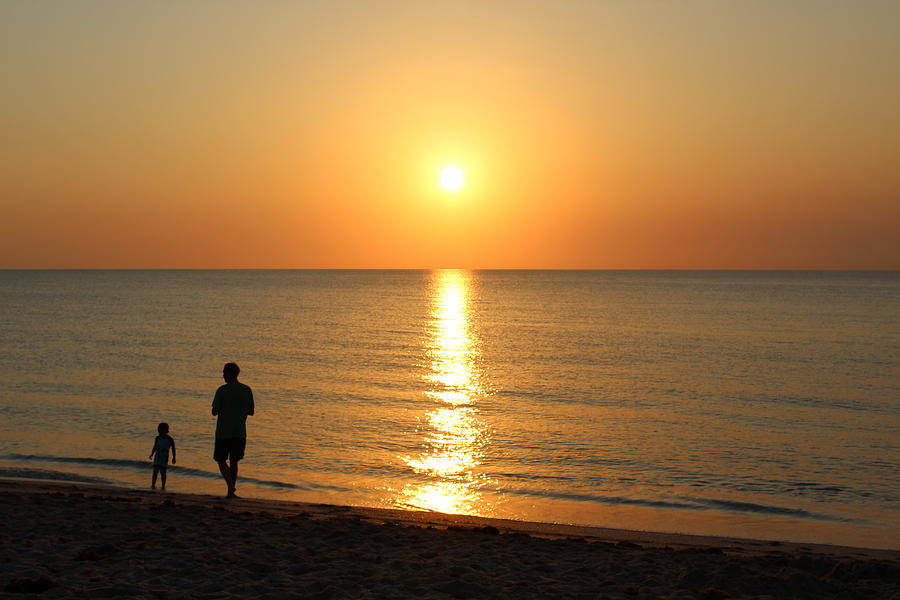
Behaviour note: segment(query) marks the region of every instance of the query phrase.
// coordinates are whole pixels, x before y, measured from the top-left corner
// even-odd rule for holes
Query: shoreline
[[[74,482],[54,480],[0,478],[0,494],[9,493],[85,495],[104,500],[113,498],[151,505],[172,502],[187,506],[218,507],[231,512],[261,511],[280,519],[303,513],[314,519],[353,518],[377,524],[428,528],[467,527],[471,528],[494,527],[501,533],[520,534],[549,539],[582,539],[590,542],[625,543],[682,548],[705,548],[740,549],[745,552],[794,551],[900,561],[900,549],[893,549],[738,537],[637,530],[572,524],[520,520],[394,508],[387,508],[318,503],[243,496],[230,500],[218,495],[200,493],[136,489],[112,484]]]
[[[27,480],[0,479],[0,559],[5,566],[0,589],[10,593],[44,588],[41,597],[252,598],[538,598],[542,597],[707,599],[712,598],[900,598],[900,551],[550,524],[392,509],[355,507],[276,500],[137,490],[105,485]]]
[[[605,532],[592,537],[614,536],[640,532],[662,536],[744,540],[748,543],[776,541],[781,544],[859,548],[900,552],[900,538],[895,535],[897,527],[879,527],[866,520],[829,519],[822,521],[799,519],[780,519],[778,514],[752,521],[756,514],[742,515],[723,510],[700,511],[628,506],[606,507],[599,512],[596,505],[562,500],[536,511],[529,504],[511,505],[476,516],[517,524],[531,524],[530,530],[538,531],[542,528],[574,528],[572,535],[579,536],[582,530]],[[347,497],[343,494],[310,492],[308,488],[302,488],[304,493],[291,493],[279,488],[276,493],[267,485],[270,481],[244,477],[242,487],[243,495],[261,502],[269,501],[287,504],[323,504],[352,506],[371,511],[397,511],[401,514],[442,514],[427,508],[401,504],[367,503],[365,496]],[[110,486],[139,492],[148,491],[145,463],[139,479],[131,472],[119,472],[112,478],[92,469],[82,469],[79,473],[46,469],[41,465],[25,467],[12,463],[0,462],[0,480]],[[217,497],[223,485],[220,474],[203,471],[204,478],[180,477],[169,493]],[[174,467],[176,476],[184,466]],[[497,498],[498,506],[506,499]]]

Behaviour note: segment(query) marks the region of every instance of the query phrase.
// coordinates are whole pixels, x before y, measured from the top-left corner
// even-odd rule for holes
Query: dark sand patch
[[[131,598],[622,598],[703,599],[726,598],[900,598],[900,552],[831,546],[678,535],[488,519],[431,513],[244,499],[230,501],[206,495],[152,493],[105,486],[1,480],[0,489],[0,592],[4,597]]]

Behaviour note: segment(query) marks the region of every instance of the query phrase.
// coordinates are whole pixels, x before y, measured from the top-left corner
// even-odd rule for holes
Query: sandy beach
[[[0,479],[0,571],[3,597],[78,598],[490,598],[658,598],[662,599],[779,598],[900,598],[900,551],[706,537],[544,524],[439,514],[239,498],[229,501],[214,496],[155,492],[91,485]]]

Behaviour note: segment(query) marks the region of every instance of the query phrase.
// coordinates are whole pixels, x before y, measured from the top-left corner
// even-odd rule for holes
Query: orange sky
[[[900,268],[900,2],[571,2],[412,3],[408,2],[236,3],[5,2],[0,7],[0,204],[0,268],[217,268],[221,267],[422,268]],[[438,187],[437,171],[450,161],[466,170],[467,186],[454,195]]]

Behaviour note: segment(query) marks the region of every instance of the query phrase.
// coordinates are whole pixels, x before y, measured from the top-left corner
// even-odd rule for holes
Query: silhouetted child
[[[155,439],[153,448],[148,458],[153,459],[153,469],[151,489],[155,489],[158,474],[161,474],[161,489],[165,491],[166,485],[166,476],[168,463],[169,449],[172,451],[172,463],[176,464],[176,451],[174,439],[168,434],[169,430],[169,425],[163,422],[158,425],[158,435]]]

